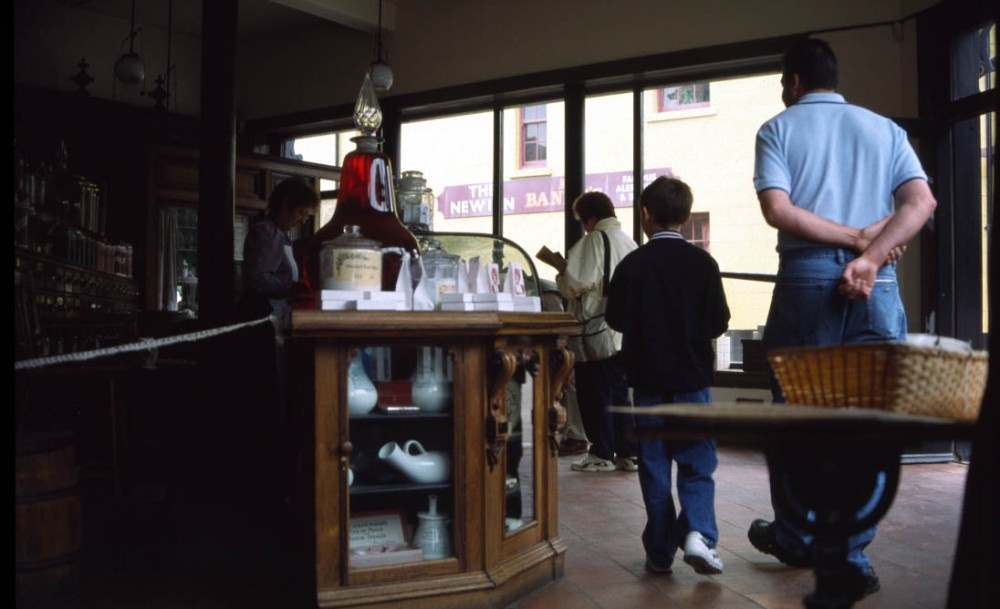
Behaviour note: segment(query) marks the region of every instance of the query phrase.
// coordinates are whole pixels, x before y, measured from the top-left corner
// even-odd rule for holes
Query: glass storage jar
[[[322,289],[344,290],[380,290],[382,286],[382,254],[379,242],[363,237],[358,225],[348,225],[343,227],[343,234],[335,239],[324,242],[320,255],[321,283]]]

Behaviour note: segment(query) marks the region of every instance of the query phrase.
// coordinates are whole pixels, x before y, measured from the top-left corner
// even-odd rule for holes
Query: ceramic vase
[[[418,513],[418,525],[413,538],[413,545],[421,549],[425,560],[439,559],[449,557],[452,553],[450,535],[448,528],[450,521],[446,515],[437,511],[437,495],[431,494],[428,498],[428,511]]]
[[[395,442],[389,442],[382,446],[378,453],[379,458],[396,470],[412,483],[429,484],[444,482],[451,478],[451,460],[449,454],[441,451],[426,451],[420,442],[416,440],[409,440],[402,446]]]
[[[378,399],[376,387],[367,374],[364,369],[361,352],[352,357],[348,368],[347,381],[349,414],[355,416],[369,414],[376,404]]]
[[[448,380],[445,367],[446,363],[443,351],[440,347],[425,347],[421,348],[418,354],[416,369],[411,381],[412,403],[419,407],[422,412],[435,413],[446,412],[451,405],[452,395],[451,384]]]

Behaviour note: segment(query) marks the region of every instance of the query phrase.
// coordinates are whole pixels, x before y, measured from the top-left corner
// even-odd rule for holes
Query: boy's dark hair
[[[301,177],[294,176],[281,181],[272,191],[268,200],[270,213],[276,213],[282,210],[291,209],[298,207],[307,207],[316,208],[320,202],[320,198],[313,185]]]
[[[580,221],[585,223],[593,218],[600,220],[610,217],[616,217],[616,213],[612,201],[605,193],[598,191],[590,191],[579,196],[574,202],[572,206],[575,217]]]
[[[647,209],[655,222],[662,228],[683,224],[689,219],[693,202],[693,197],[690,187],[682,181],[673,177],[659,176],[641,192],[639,200],[641,206]]]
[[[818,89],[829,89],[836,90],[839,81],[837,59],[831,47],[826,41],[819,39],[802,39],[792,44],[785,52],[783,58],[782,82],[784,85],[793,74],[798,75],[801,85],[806,91]]]

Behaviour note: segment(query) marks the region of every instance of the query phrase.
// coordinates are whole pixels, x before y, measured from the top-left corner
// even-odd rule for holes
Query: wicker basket
[[[869,408],[967,421],[977,420],[986,383],[989,357],[985,351],[958,351],[928,346],[917,346],[903,342],[874,342],[820,347],[803,347],[776,349],[767,354],[787,403],[814,406]]]

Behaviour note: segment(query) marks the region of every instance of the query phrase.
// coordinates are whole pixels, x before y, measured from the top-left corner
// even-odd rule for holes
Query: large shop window
[[[347,130],[297,138],[291,141],[291,148],[289,156],[300,160],[340,167],[344,158],[355,146],[351,139],[361,133],[356,130]],[[336,204],[336,198],[335,194],[338,184],[332,181],[323,179],[320,184],[322,196],[319,214],[314,217],[315,229],[325,225],[332,217]]]

